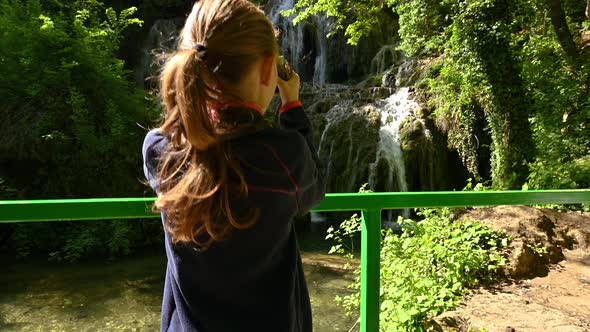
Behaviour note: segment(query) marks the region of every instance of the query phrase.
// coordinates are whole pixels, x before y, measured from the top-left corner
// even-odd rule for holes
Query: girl
[[[181,33],[178,48],[165,63],[160,79],[160,92],[165,112],[162,127],[148,132],[143,146],[144,172],[158,198],[155,205],[162,213],[168,262],[162,310],[161,331],[312,331],[311,307],[293,226],[293,218],[308,211],[324,198],[325,181],[312,140],[312,129],[299,100],[299,78],[296,74],[287,82],[277,78],[278,46],[272,25],[261,10],[247,0],[201,0],[196,2]],[[279,112],[280,129],[268,127],[262,117],[278,86],[283,105]]]

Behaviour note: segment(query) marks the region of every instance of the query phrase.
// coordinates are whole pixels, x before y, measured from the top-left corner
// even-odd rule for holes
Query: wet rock
[[[328,192],[355,192],[365,183],[368,176],[369,166],[375,159],[377,145],[379,138],[379,117],[375,107],[368,105],[359,107],[338,104],[325,114],[314,114],[312,122],[319,123],[318,117],[324,117],[325,125],[321,131],[317,130],[321,134],[319,139],[318,152],[321,159],[325,161],[329,178],[328,187]]]
[[[414,58],[404,59],[404,61],[398,65],[393,65],[390,69],[383,73],[382,86],[391,88],[408,87],[413,86],[418,80],[420,76],[418,69],[418,62]]]
[[[334,255],[328,255],[316,253],[304,252],[302,254],[302,261],[308,269],[313,269],[317,271],[344,274],[354,277],[353,272],[359,268],[360,262],[356,259],[350,259]]]
[[[397,43],[392,45],[384,45],[377,53],[371,62],[371,72],[375,74],[380,74],[385,72],[395,66],[399,66],[405,59],[405,56],[403,52],[399,50]]]
[[[408,190],[415,191],[425,191],[434,190],[434,162],[435,164],[434,148],[432,140],[432,135],[421,120],[414,116],[408,116],[402,123],[400,127],[400,141],[406,167],[406,174],[408,186]]]
[[[378,74],[376,75],[371,75],[366,79],[355,85],[355,87],[359,88],[363,88],[380,87],[382,84],[383,79],[383,75]]]

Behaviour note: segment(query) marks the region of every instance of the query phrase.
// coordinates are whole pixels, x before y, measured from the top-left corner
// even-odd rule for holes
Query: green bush
[[[567,162],[552,162],[540,160],[530,166],[531,172],[529,179],[529,185],[533,188],[575,189],[583,189],[590,188],[590,155]]]
[[[538,147],[537,160],[529,165],[531,172],[528,179],[530,187],[536,189],[565,189],[588,188],[590,184],[590,166],[588,162],[590,155],[590,100],[587,83],[590,67],[582,68],[582,72],[577,73],[567,69],[568,65],[564,57],[563,52],[557,40],[548,36],[533,36],[525,42],[520,54],[523,64],[523,71],[526,83],[534,98],[535,113],[531,120],[535,141]]]
[[[148,126],[158,115],[155,104],[147,94],[128,80],[129,73],[124,67],[124,62],[116,58],[124,30],[143,23],[134,16],[136,8],[129,8],[118,13],[95,0],[81,0],[72,2],[0,0],[0,94],[4,98],[0,107],[0,176],[3,180],[1,193],[3,197],[15,199],[107,197],[141,196],[144,191],[140,149],[146,131],[137,124]],[[21,253],[56,252],[64,259],[73,260],[92,252],[126,253],[133,246],[123,234],[139,231],[138,226],[123,226],[123,223],[90,223],[17,225],[12,239]]]
[[[124,68],[124,62],[113,57],[121,42],[121,34],[128,26],[142,23],[133,16],[134,8],[127,9],[118,14],[111,9],[103,9],[101,3],[93,0],[77,1],[71,6],[61,4],[62,8],[54,13],[45,9],[38,0],[24,2],[9,0],[0,0],[0,24],[2,31],[0,42],[0,94],[4,97],[0,110],[0,155],[3,161],[3,178],[28,198],[110,196],[137,194],[141,192],[141,184],[137,180],[141,167],[138,151],[145,131],[137,123],[147,124],[155,115],[153,103],[147,99],[145,93],[127,80],[128,73]]]
[[[390,230],[382,230],[381,271],[381,304],[380,325],[382,331],[424,331],[423,324],[425,320],[457,305],[467,288],[491,281],[499,268],[505,264],[503,248],[507,246],[509,240],[505,234],[493,231],[475,222],[467,221],[457,222],[452,220],[451,210],[446,209],[439,210],[423,210],[418,214],[425,219],[420,222],[399,219],[404,233],[399,235]],[[336,239],[335,251],[341,254],[351,240],[352,234],[360,229],[360,218],[354,218],[344,223],[340,229],[332,229],[328,236]],[[359,308],[359,293],[337,299],[337,302],[346,307],[350,314]],[[358,278],[351,288],[359,289],[360,285]]]

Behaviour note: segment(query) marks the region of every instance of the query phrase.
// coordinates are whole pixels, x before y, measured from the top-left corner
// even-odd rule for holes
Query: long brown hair
[[[241,101],[235,92],[241,80],[261,57],[271,56],[279,51],[272,24],[260,9],[247,0],[201,0],[196,2],[180,35],[178,49],[167,58],[160,77],[160,92],[165,112],[161,133],[169,139],[169,146],[160,164],[160,194],[154,206],[167,216],[166,228],[174,242],[193,242],[206,249],[213,243],[227,238],[234,229],[245,229],[251,227],[259,217],[257,211],[243,211],[242,215],[237,216],[230,206],[230,195],[247,195],[247,186],[240,164],[236,159],[229,144],[220,139],[221,135],[232,130],[212,115],[212,105]]]

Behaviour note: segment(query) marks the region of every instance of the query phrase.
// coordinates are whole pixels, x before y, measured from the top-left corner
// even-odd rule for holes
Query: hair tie
[[[206,60],[208,55],[207,52],[207,47],[204,45],[200,43],[198,43],[192,48],[195,49],[200,55],[202,60]]]

